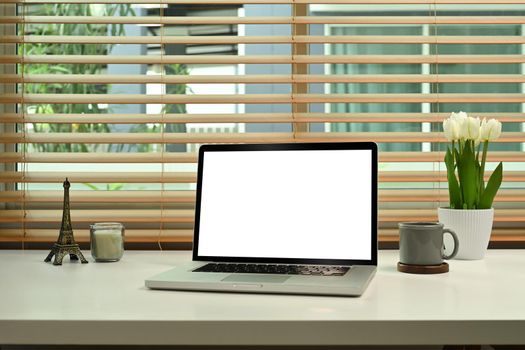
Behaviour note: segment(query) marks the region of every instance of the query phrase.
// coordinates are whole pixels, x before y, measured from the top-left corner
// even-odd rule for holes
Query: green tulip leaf
[[[445,156],[445,162],[447,169],[447,177],[449,188],[450,209],[456,209],[461,208],[462,205],[460,188],[455,174],[455,169],[454,158],[452,153],[448,147]]]
[[[458,172],[463,198],[463,207],[467,209],[475,209],[477,196],[478,172],[476,165],[477,165],[474,152],[469,142],[467,142],[460,157],[460,161],[458,163]]]
[[[503,174],[502,163],[499,164],[491,175],[487,183],[487,185],[481,196],[479,204],[479,209],[491,209],[494,198],[501,184]]]
[[[478,159],[478,158],[477,154],[475,159],[476,175],[476,209],[479,209],[479,203],[483,189],[483,176],[480,163]]]
[[[453,152],[454,152],[454,156],[456,161],[456,166],[458,166],[460,162],[460,155],[458,150],[456,149],[454,149]]]

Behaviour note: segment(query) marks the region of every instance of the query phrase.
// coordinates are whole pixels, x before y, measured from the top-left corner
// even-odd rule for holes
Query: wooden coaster
[[[444,262],[439,265],[411,265],[405,264],[398,262],[397,266],[397,270],[401,272],[407,273],[418,274],[436,274],[445,273],[449,272],[449,267],[448,263]]]

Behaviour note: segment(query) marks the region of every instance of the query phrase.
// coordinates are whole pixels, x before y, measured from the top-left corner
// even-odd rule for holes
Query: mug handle
[[[456,256],[457,252],[458,252],[459,244],[458,238],[455,232],[454,231],[447,228],[443,229],[443,234],[445,233],[449,233],[452,237],[454,241],[454,246],[453,251],[450,255],[442,254],[442,258],[447,260],[451,259]]]

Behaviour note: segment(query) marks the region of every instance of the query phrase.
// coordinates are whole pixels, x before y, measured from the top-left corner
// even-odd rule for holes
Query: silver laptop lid
[[[215,261],[350,265],[377,265],[377,148],[375,143],[364,142],[360,143],[310,143],[231,145],[202,145],[199,151],[198,175],[193,252],[193,259],[200,261]]]

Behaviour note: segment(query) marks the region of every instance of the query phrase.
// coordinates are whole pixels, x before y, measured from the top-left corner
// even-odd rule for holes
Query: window
[[[55,241],[61,218],[62,182],[67,176],[72,183],[71,196],[72,218],[77,241],[87,242],[89,223],[115,220],[124,223],[129,244],[186,246],[192,239],[196,150],[202,143],[345,141],[371,140],[380,144],[380,241],[396,241],[398,221],[436,219],[436,207],[447,204],[441,121],[453,110],[504,121],[504,136],[492,148],[489,169],[502,159],[505,163],[504,185],[497,196],[494,241],[525,242],[524,181],[524,48],[525,0],[504,4],[499,0],[452,1],[338,0],[230,0],[226,1],[176,0],[121,0],[92,2],[73,0],[8,0],[0,4],[0,206],[0,246],[18,246]]]

